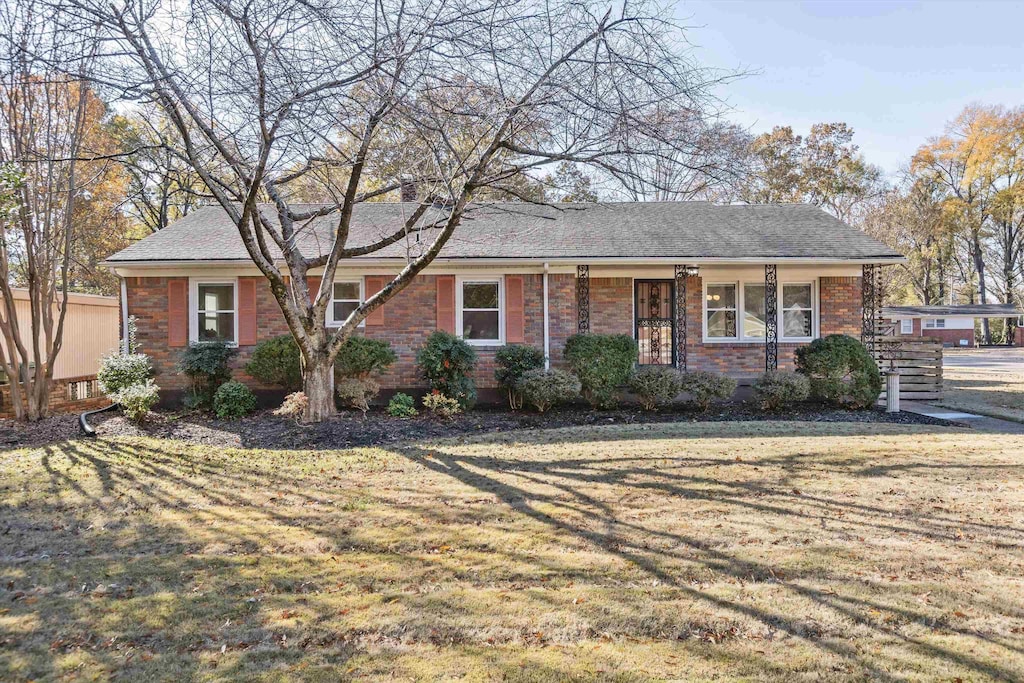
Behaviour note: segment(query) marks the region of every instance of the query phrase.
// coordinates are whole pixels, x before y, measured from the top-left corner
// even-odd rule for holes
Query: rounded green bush
[[[764,372],[754,383],[753,388],[754,394],[762,410],[769,411],[777,411],[787,406],[807,400],[810,394],[810,384],[806,376],[792,371],[777,371]]]
[[[464,411],[472,408],[476,401],[476,388],[471,376],[476,360],[476,351],[462,339],[444,331],[438,330],[431,334],[417,353],[416,360],[422,375],[429,383],[431,391],[435,390],[448,397],[456,399]]]
[[[496,366],[495,373],[495,378],[499,385],[507,391],[510,408],[516,410],[522,407],[523,400],[521,395],[515,386],[526,371],[544,368],[544,355],[541,350],[531,346],[520,344],[513,344],[500,348],[495,355]]]
[[[564,355],[571,369],[581,382],[583,395],[594,408],[614,408],[619,402],[619,388],[628,381],[638,356],[638,347],[634,339],[628,335],[577,334],[568,339],[565,346]]]
[[[238,349],[223,342],[203,342],[192,344],[184,349],[179,356],[177,367],[180,372],[189,378],[191,387],[190,394],[185,397],[186,404],[189,408],[206,409],[212,408],[216,390],[231,377],[230,361],[238,354]]]
[[[255,347],[245,369],[246,373],[263,384],[280,386],[293,393],[302,387],[302,378],[299,347],[290,333],[261,341]]]
[[[706,411],[714,401],[725,401],[732,397],[737,387],[736,380],[721,374],[702,371],[686,372],[682,375],[681,386],[682,391],[689,394],[692,402],[702,411]]]
[[[97,372],[97,377],[101,391],[109,397],[128,387],[145,383],[152,373],[152,366],[150,358],[146,354],[136,353],[130,354],[113,354],[105,356],[101,359],[100,366]]]
[[[875,405],[882,388],[882,382],[878,366],[865,346],[858,340],[847,335],[836,334],[817,339],[796,351],[796,369],[809,379],[811,396],[819,400],[836,405],[857,408],[866,408]]]
[[[394,417],[411,417],[417,415],[418,413],[415,407],[415,401],[412,396],[404,393],[396,393],[389,402],[387,408],[388,414]]]
[[[337,375],[344,378],[365,378],[374,371],[381,372],[387,369],[397,360],[397,356],[391,347],[389,342],[358,336],[353,336],[346,340],[336,357],[334,367]]]
[[[556,369],[534,369],[524,372],[517,384],[517,389],[521,394],[525,402],[531,405],[540,412],[544,412],[554,406],[572,401],[580,394],[581,386],[579,379],[567,372]]]
[[[657,406],[670,404],[681,392],[682,382],[681,372],[670,366],[645,366],[636,370],[629,379],[629,386],[631,390],[640,400],[641,406],[646,410],[654,410]]]
[[[248,387],[240,382],[232,380],[224,383],[217,390],[214,396],[213,405],[215,413],[222,419],[232,419],[242,417],[254,411],[257,404],[256,397]]]
[[[148,414],[151,409],[159,400],[159,386],[153,383],[152,379],[147,379],[143,382],[129,385],[110,395],[110,398],[120,405],[121,410],[128,419],[134,422],[141,422]]]

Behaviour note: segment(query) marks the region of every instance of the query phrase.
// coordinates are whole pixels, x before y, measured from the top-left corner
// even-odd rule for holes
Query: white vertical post
[[[544,264],[544,270],[542,278],[543,284],[543,347],[545,370],[550,369],[550,345],[549,322],[549,301],[548,278],[549,265],[546,261]]]
[[[892,413],[900,412],[900,380],[899,371],[896,367],[885,371],[886,381],[886,413]]]

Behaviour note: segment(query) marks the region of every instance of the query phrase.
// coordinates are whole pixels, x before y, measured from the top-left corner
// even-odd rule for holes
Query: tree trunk
[[[333,364],[327,355],[316,355],[303,369],[303,390],[308,400],[306,411],[304,418],[307,422],[320,422],[336,414],[333,392]]]
[[[978,292],[980,304],[987,304],[987,296],[985,263],[979,235],[975,233],[972,254],[976,271],[978,278]],[[982,343],[986,345],[991,344],[991,334],[989,318],[985,317],[981,320],[982,334]]]

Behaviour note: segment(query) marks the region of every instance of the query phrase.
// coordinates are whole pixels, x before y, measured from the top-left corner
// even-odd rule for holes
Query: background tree
[[[692,63],[676,28],[650,3],[624,4],[616,15],[597,3],[510,0],[498,6],[481,0],[365,2],[337,0],[312,5],[299,0],[197,1],[185,4],[150,0],[69,0],[61,9],[69,35],[99,29],[103,39],[103,75],[111,92],[128,93],[159,107],[181,137],[176,153],[186,159],[236,227],[252,259],[265,276],[303,356],[307,419],[317,421],[334,412],[330,367],[342,344],[368,314],[402,290],[438,253],[482,194],[489,191],[516,192],[511,180],[557,161],[588,164],[621,179],[635,176],[631,161],[687,146],[653,115],[659,107],[697,112],[705,111],[714,77]],[[340,262],[399,243],[406,245],[407,264],[393,280],[354,311],[336,331],[324,325],[331,287],[308,291],[306,275],[314,267],[330,283]],[[356,205],[398,189],[402,175],[417,183],[422,201],[395,230],[361,244],[349,241]],[[339,179],[334,200],[314,207],[294,203],[292,188],[310,176],[327,171]],[[314,220],[331,221],[333,240],[317,253],[302,253],[300,236]],[[411,140],[417,156],[399,162],[400,177],[366,172],[402,155],[394,143]]]
[[[749,170],[739,183],[738,198],[749,203],[807,202],[823,208],[844,221],[854,221],[867,206],[885,190],[881,169],[869,164],[852,141],[854,132],[846,123],[814,123],[807,138],[795,134],[790,126],[778,127],[753,139],[749,147]]]
[[[557,167],[555,173],[546,176],[543,184],[546,196],[550,201],[575,203],[576,202],[596,202],[599,198],[592,188],[592,182],[590,176],[586,175],[576,166],[568,162],[560,162]]]
[[[174,127],[157,108],[151,112],[134,111],[118,118],[111,124],[126,156],[121,158],[123,171],[127,177],[127,186],[124,190],[124,213],[137,225],[143,228],[142,235],[162,229],[171,222],[185,216],[211,197],[199,175],[192,167],[188,159],[180,153],[183,143]]]

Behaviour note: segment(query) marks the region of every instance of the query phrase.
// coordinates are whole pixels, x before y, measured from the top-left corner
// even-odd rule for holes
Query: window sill
[[[498,348],[506,345],[503,340],[472,340],[462,338],[469,345],[475,347],[487,347]]]
[[[758,339],[720,338],[703,338],[702,343],[708,345],[728,345],[751,346],[765,345],[767,341]],[[808,337],[806,338],[779,338],[776,343],[783,344],[803,344],[813,342],[818,337]]]

